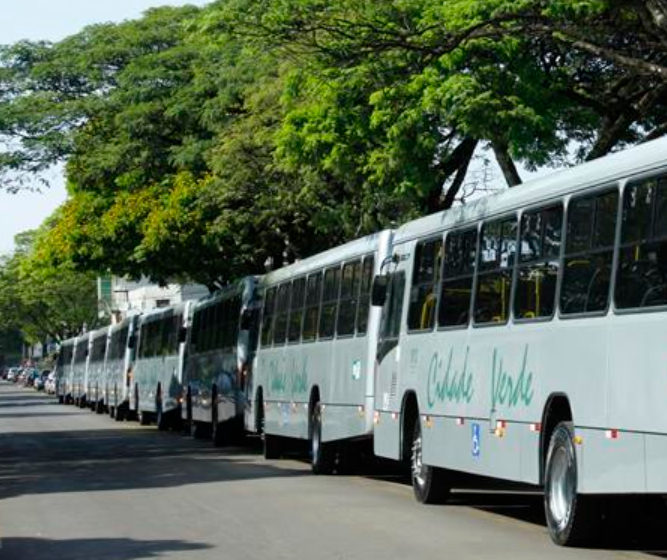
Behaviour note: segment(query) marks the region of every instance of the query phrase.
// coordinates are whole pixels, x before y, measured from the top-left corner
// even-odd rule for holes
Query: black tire
[[[114,418],[116,422],[121,422],[127,418],[128,410],[128,406],[124,404],[115,407],[115,418]]]
[[[600,497],[577,494],[578,482],[576,451],[574,440],[574,430],[572,422],[560,422],[551,435],[545,466],[544,507],[549,533],[554,543],[563,546],[577,546],[593,542],[599,534],[603,524],[603,509]]]
[[[156,424],[159,431],[167,431],[170,427],[170,419],[169,414],[164,412],[161,397],[158,397],[156,404]]]
[[[260,395],[257,402],[256,415],[256,427],[262,441],[263,453],[264,458],[269,460],[278,459],[282,456],[282,441],[280,437],[267,434],[265,430],[266,424],[264,412],[264,406],[263,399]]]
[[[332,474],[335,468],[336,454],[336,445],[332,443],[324,443],[322,440],[322,406],[318,401],[312,408],[311,414],[310,441],[311,469],[313,473],[319,475]]]
[[[138,411],[138,420],[140,425],[142,426],[146,426],[150,424],[150,414],[142,411]]]
[[[213,443],[216,447],[221,447],[226,445],[225,436],[225,432],[224,427],[220,425],[218,415],[216,400],[214,395],[212,407],[211,432],[211,436]]]
[[[423,444],[420,417],[415,420],[412,432],[412,440],[410,460],[411,474],[411,478],[414,495],[418,502],[425,504],[441,504],[446,502],[449,497],[451,490],[451,477],[449,471],[424,464],[422,458]]]

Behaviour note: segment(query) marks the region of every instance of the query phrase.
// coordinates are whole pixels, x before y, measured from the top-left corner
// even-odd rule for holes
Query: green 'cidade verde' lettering
[[[443,370],[443,360],[436,351],[430,362],[427,379],[427,401],[430,408],[434,407],[437,402],[470,403],[474,395],[473,384],[473,374],[468,370],[469,354],[469,347],[466,351],[462,369],[458,371],[453,366],[454,349],[450,349],[446,366]]]
[[[492,409],[495,410],[497,405],[503,405],[511,408],[517,406],[523,405],[528,406],[532,401],[534,393],[532,386],[533,372],[527,372],[527,366],[528,346],[526,346],[524,352],[521,370],[517,376],[513,376],[504,370],[502,357],[500,357],[497,349],[494,349],[492,365]]]

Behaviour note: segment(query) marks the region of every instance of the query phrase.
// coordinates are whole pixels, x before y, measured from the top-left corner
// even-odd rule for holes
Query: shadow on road
[[[27,494],[102,491],[163,488],[215,482],[223,483],[266,478],[310,476],[302,446],[288,454],[288,458],[302,460],[301,464],[290,461],[271,463],[263,461],[259,440],[250,439],[245,447],[217,449],[210,442],[193,440],[174,433],[160,433],[155,429],[109,423],[105,429],[83,428],[69,431],[0,433],[0,499]],[[667,559],[667,508],[661,497],[616,500],[607,507],[605,530],[593,548],[642,552]],[[72,541],[48,541],[37,539],[8,539],[3,542],[0,558],[39,560],[43,558],[118,558],[122,560],[148,557],[172,550],[177,551],[195,550],[205,546],[179,541],[134,541],[127,539],[96,539]],[[538,489],[471,475],[458,475],[448,505],[433,508],[471,508],[493,515],[545,527],[542,496]],[[25,392],[21,394],[0,394],[0,419],[77,414],[86,417],[87,412],[69,407],[57,408],[50,399],[46,402]],[[388,484],[410,485],[409,471],[398,463],[376,459],[366,447],[354,460],[355,468],[348,473]],[[12,409],[19,406],[52,405],[39,410],[18,413]],[[104,556],[109,549],[116,555]]]
[[[9,538],[3,540],[0,550],[0,558],[5,558],[13,560],[77,560],[85,558],[93,558],[97,560],[130,560],[162,557],[164,553],[178,552],[185,553],[193,551],[212,548],[208,545],[177,540],[169,540],[159,541],[155,540],[147,541],[119,538],[102,538],[59,540],[54,540],[35,538]]]

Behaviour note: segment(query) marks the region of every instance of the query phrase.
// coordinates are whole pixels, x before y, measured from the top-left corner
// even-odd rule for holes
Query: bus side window
[[[517,244],[516,239],[517,222],[516,217],[483,223],[477,270],[478,280],[474,308],[474,320],[476,324],[503,324],[508,322],[512,276]]]
[[[521,219],[520,246],[519,262],[514,301],[514,314],[517,319],[530,319],[551,317],[554,313],[557,280],[559,268],[563,212],[562,204],[548,208],[524,213]]]
[[[399,338],[405,288],[405,271],[401,271],[390,274],[387,297],[383,308],[382,315],[380,333],[380,338],[383,340]]]
[[[658,178],[652,178],[629,184],[624,191],[621,236],[615,293],[615,304],[620,309],[642,308],[667,305],[667,176]]]
[[[220,350],[227,349],[231,346],[230,341],[229,323],[230,301],[227,297],[217,302],[216,306],[219,311],[216,322],[216,331],[214,348],[219,351]]]
[[[442,262],[442,239],[437,239],[418,243],[416,247],[408,313],[408,330],[431,330],[435,323],[435,315],[437,304],[437,290]]]
[[[270,345],[273,334],[273,325],[276,294],[277,288],[273,287],[268,290],[265,299],[263,311],[261,331],[261,345],[265,347]]]
[[[356,331],[358,336],[366,334],[368,323],[368,319],[370,311],[370,305],[374,268],[374,257],[371,255],[364,257],[361,273],[360,290],[359,301],[356,320]]]
[[[445,249],[439,310],[438,315],[438,323],[440,327],[465,326],[469,324],[470,309],[473,283],[474,267],[476,258],[477,233],[476,228],[467,230],[448,233],[445,242]]]
[[[334,335],[338,303],[341,272],[341,266],[337,266],[325,270],[321,310],[318,333],[320,338],[330,338]]]
[[[609,293],[618,201],[618,191],[612,190],[599,194],[582,197],[570,201],[568,209],[567,237],[563,267],[563,277],[560,298],[560,310],[565,315],[578,313],[601,312],[607,308]]]
[[[298,342],[300,337],[304,312],[306,285],[306,277],[297,279],[293,282],[291,303],[288,324],[288,342]]]
[[[341,291],[336,330],[338,336],[346,336],[353,335],[354,333],[360,282],[361,278],[361,260],[346,263],[343,268],[341,282]]]
[[[278,290],[276,309],[276,316],[274,326],[273,341],[274,345],[281,345],[285,343],[287,331],[287,317],[289,309],[291,287],[291,283],[284,283]]]
[[[319,316],[320,302],[322,283],[322,273],[318,272],[308,276],[306,292],[306,302],[304,319],[303,324],[302,341],[310,341],[314,340],[317,334],[317,328]]]

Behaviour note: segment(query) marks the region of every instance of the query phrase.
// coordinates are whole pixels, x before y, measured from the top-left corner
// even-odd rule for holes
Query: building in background
[[[186,301],[199,299],[208,295],[209,291],[205,286],[197,284],[172,284],[162,287],[144,278],[138,281],[133,281],[120,277],[112,276],[98,278],[98,296],[100,316],[110,316],[113,322],[117,322],[128,316],[162,307],[166,307]]]

